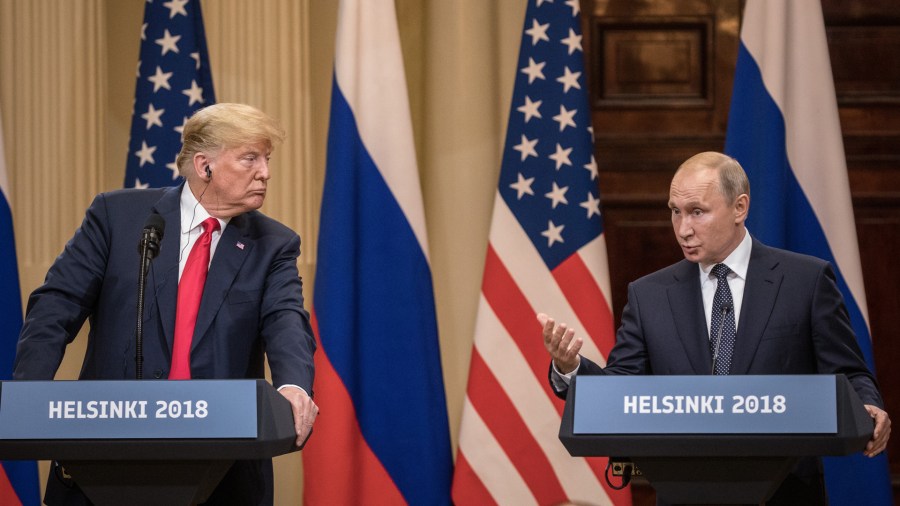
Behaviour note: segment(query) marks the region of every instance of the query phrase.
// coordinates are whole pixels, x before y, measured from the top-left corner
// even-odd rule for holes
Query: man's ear
[[[735,216],[735,220],[737,223],[741,223],[745,221],[747,217],[749,210],[749,195],[745,194],[741,194],[736,198],[734,206]]]
[[[209,166],[211,160],[209,158],[205,153],[199,152],[194,155],[192,160],[193,164],[193,172],[196,178],[204,181],[208,181],[206,171]]]

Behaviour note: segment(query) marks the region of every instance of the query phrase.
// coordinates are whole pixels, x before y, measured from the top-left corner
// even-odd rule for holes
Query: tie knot
[[[218,220],[214,217],[210,217],[205,220],[201,223],[204,233],[211,234],[216,231],[220,229],[220,224]]]
[[[725,279],[731,271],[725,264],[720,264],[715,265],[712,270],[712,274],[720,280]]]

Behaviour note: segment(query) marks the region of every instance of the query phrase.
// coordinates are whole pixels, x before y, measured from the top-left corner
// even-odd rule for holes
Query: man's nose
[[[257,174],[257,178],[267,182],[271,178],[269,163],[268,159],[261,162],[261,167]]]
[[[690,237],[693,233],[689,218],[683,217],[678,221],[677,232],[680,238],[685,238]]]

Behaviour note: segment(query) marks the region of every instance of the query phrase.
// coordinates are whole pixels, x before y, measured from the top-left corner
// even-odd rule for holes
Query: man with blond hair
[[[176,162],[185,182],[173,188],[118,190],[98,195],[89,208],[82,224],[50,269],[43,284],[32,293],[19,340],[14,371],[14,379],[53,380],[68,343],[74,339],[87,318],[91,321],[81,379],[135,379],[134,328],[139,258],[134,248],[141,240],[142,226],[151,214],[158,214],[166,225],[159,252],[147,275],[145,310],[143,316],[143,371],[152,379],[227,379],[264,378],[264,357],[268,358],[274,384],[292,405],[298,446],[309,436],[318,409],[311,398],[314,372],[313,357],[315,345],[307,311],[303,308],[302,285],[297,268],[301,240],[292,230],[260,213],[270,177],[270,155],[285,135],[277,123],[264,113],[248,105],[220,103],[197,111],[185,124],[182,137],[183,145]],[[236,462],[205,504],[271,504],[273,500],[272,460]],[[45,501],[49,504],[86,504],[82,492],[55,472],[49,477]]]

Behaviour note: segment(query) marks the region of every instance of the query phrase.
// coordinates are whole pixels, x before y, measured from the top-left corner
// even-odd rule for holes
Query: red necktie
[[[190,362],[190,349],[200,303],[207,275],[210,258],[210,248],[213,232],[218,230],[220,225],[217,219],[210,217],[201,224],[203,231],[195,243],[187,259],[178,288],[175,329],[171,368],[168,379],[191,379]]]

